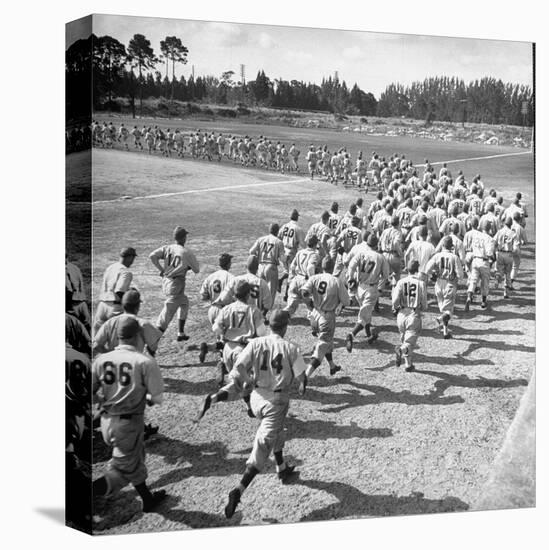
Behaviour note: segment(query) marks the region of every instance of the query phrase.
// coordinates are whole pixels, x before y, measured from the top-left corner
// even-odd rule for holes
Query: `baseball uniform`
[[[189,304],[187,296],[185,294],[186,274],[189,269],[195,273],[199,273],[199,265],[197,259],[192,251],[177,243],[167,245],[163,246],[153,251],[148,257],[163,261],[163,271],[162,286],[166,299],[162,310],[158,318],[157,323],[158,328],[163,332],[167,329],[176,312],[178,312],[178,317],[181,321],[187,318]]]
[[[119,296],[129,290],[131,285],[133,276],[130,270],[120,262],[115,262],[108,267],[105,272],[102,281],[99,292],[99,302],[97,306],[94,321],[93,332],[98,331],[102,324],[115,315],[123,311]]]
[[[137,351],[134,346],[123,344],[112,351],[98,356],[92,366],[92,390],[95,395],[101,390],[101,431],[105,443],[113,448],[112,458],[104,475],[108,486],[106,496],[115,494],[130,482],[135,486],[144,483],[147,477],[147,469],[145,463],[145,451],[143,437],[144,423],[143,419],[147,394],[158,396],[163,394],[163,379],[155,360]]]
[[[258,276],[266,281],[271,292],[272,304],[274,304],[275,299],[278,288],[278,264],[285,261],[285,255],[283,242],[276,236],[270,234],[258,239],[249,251],[251,255],[257,256],[259,261]]]

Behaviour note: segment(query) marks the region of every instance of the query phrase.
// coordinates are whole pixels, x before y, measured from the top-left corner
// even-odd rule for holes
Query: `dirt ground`
[[[301,472],[295,484],[281,486],[271,463],[250,487],[231,521],[222,515],[228,491],[240,480],[258,423],[248,418],[241,402],[216,405],[198,425],[194,423],[203,395],[216,389],[214,356],[201,366],[195,353],[175,341],[175,321],[165,334],[157,356],[166,384],[164,405],[147,410],[147,420],[160,425],[160,434],[146,443],[150,486],[165,489],[171,496],[156,513],[144,515],[132,487],[110,500],[96,503],[95,533],[131,533],[144,531],[460,511],[468,510],[477,499],[531,376],[535,357],[535,288],[533,163],[530,155],[457,163],[451,170],[462,169],[469,178],[480,171],[487,187],[496,187],[508,200],[521,189],[530,207],[529,236],[532,242],[525,250],[517,287],[510,300],[503,300],[501,290],[493,291],[486,312],[473,305],[470,313],[463,312],[463,284],[452,325],[454,340],[443,340],[437,332],[432,291],[415,360],[417,373],[408,373],[394,366],[394,347],[399,336],[385,293],[381,313],[373,319],[381,338],[371,347],[358,337],[354,353],[346,353],[343,339],[355,320],[356,310],[347,310],[337,323],[335,359],[344,369],[331,378],[325,364],[314,375],[304,398],[294,392],[286,428],[286,456]],[[93,150],[93,265],[83,267],[91,276],[94,296],[104,270],[123,246],[135,246],[139,255],[131,271],[144,298],[141,315],[154,320],[162,306],[160,280],[147,256],[155,248],[170,241],[173,227],[178,223],[189,229],[188,247],[194,250],[201,264],[201,274],[187,277],[187,291],[191,304],[187,330],[193,344],[211,336],[205,307],[199,300],[198,289],[205,276],[215,270],[217,255],[226,251],[234,254],[232,273],[243,273],[247,252],[256,238],[266,233],[270,222],[285,222],[294,206],[301,212],[300,224],[306,229],[336,199],[344,211],[358,192],[297,176],[285,176],[213,163],[172,159],[115,151]],[[418,141],[401,139],[391,148],[383,141],[372,145],[386,155],[398,150],[419,164],[427,157],[432,161],[484,156],[506,151],[460,144],[437,144],[437,149],[422,150]],[[293,320],[287,335],[308,355],[314,344],[302,307]],[[109,451],[96,439],[94,476],[101,475]],[[142,197],[172,192],[166,197],[115,200],[119,197]],[[78,254],[81,244],[74,238],[68,252]],[[69,163],[84,162],[78,154],[69,156]],[[67,186],[78,195],[78,181]],[[84,204],[73,206],[73,217]]]

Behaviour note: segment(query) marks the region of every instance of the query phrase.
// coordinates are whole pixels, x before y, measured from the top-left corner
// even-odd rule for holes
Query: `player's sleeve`
[[[393,310],[399,309],[400,305],[402,290],[402,286],[401,281],[398,281],[394,288],[393,288],[391,297],[392,305]]]
[[[298,347],[296,346],[293,351],[294,351],[291,366],[293,373],[296,378],[306,371],[307,366],[301,353]]]
[[[161,397],[164,390],[164,384],[162,374],[155,359],[147,358],[143,365],[143,373],[145,385],[148,393],[150,393],[153,399]]]
[[[286,260],[286,256],[284,246],[282,241],[280,239],[277,244],[278,252],[278,257],[279,259],[283,264]]]
[[[210,293],[209,290],[209,277],[207,277],[203,282],[200,288],[200,295],[202,300],[205,301],[211,299]]]
[[[311,296],[313,291],[313,283],[312,279],[308,279],[302,287],[302,296]]]
[[[359,260],[359,254],[355,254],[349,263],[348,268],[348,273],[347,278],[351,280],[354,276],[356,269],[357,271],[357,267]]]
[[[165,257],[165,246],[163,246],[156,249],[152,252],[150,253],[149,258],[158,260],[166,258]]]
[[[226,308],[223,308],[216,318],[212,328],[213,332],[217,335],[222,337],[225,333],[226,329],[226,324],[225,320],[226,314]]]
[[[427,296],[426,285],[423,281],[419,281],[420,295],[420,306],[421,310],[425,311],[427,308]]]
[[[186,257],[187,263],[189,267],[195,274],[199,273],[199,263],[194,253],[190,250],[186,250]]]
[[[238,355],[232,369],[229,373],[228,376],[230,383],[234,386],[237,391],[241,391],[245,383],[251,384],[253,381],[252,376],[254,360],[255,355],[253,342],[249,342],[246,346]]]
[[[263,316],[261,312],[258,308],[254,307],[253,314],[253,321],[255,329],[255,335],[259,337],[262,336],[266,336],[267,330],[264,323]]]
[[[154,353],[157,351],[159,341],[163,333],[155,326],[148,321],[142,324],[144,340],[146,345],[151,352]]]
[[[125,292],[130,289],[131,282],[133,277],[132,273],[126,269],[120,273],[113,291],[116,294]]]
[[[257,239],[253,246],[250,248],[249,253],[251,255],[258,257],[259,255],[260,243],[260,239]]]
[[[108,342],[108,330],[111,323],[108,321],[104,323],[94,335],[92,346],[94,353],[105,353],[107,350],[106,346]]]
[[[338,279],[337,281],[338,293],[338,298],[340,303],[345,307],[346,307],[350,304],[350,300],[349,295],[343,283]]]

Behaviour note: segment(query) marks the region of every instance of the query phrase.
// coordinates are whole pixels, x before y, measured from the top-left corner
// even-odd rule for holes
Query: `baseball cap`
[[[181,226],[177,226],[174,228],[173,235],[174,239],[177,240],[184,237],[188,234],[187,230]]]
[[[299,215],[299,213],[297,209],[293,209],[290,216],[290,219],[295,221],[296,220],[298,219]]]
[[[133,256],[137,256],[136,250],[132,247],[124,247],[120,252],[120,257],[126,257]]]
[[[122,298],[121,303],[123,307],[130,305],[135,305],[141,303],[141,297],[139,291],[135,289],[131,289],[124,293]]]
[[[269,321],[269,325],[273,330],[281,329],[287,326],[289,322],[289,312],[279,309],[273,309],[270,315]]]
[[[227,253],[221,253],[219,257],[219,265],[222,266],[227,265],[232,260],[233,256]]]
[[[449,249],[451,249],[453,246],[453,242],[451,237],[450,236],[446,236],[444,239],[443,244],[444,248]]]
[[[119,339],[124,340],[130,339],[134,336],[139,332],[140,328],[138,321],[133,317],[128,316],[120,317],[117,327],[117,335]]]
[[[415,260],[411,260],[408,265],[408,271],[413,274],[413,273],[417,273],[417,272],[419,268],[419,261],[414,259]]]
[[[247,281],[243,280],[239,280],[236,285],[234,293],[237,298],[240,299],[246,298],[246,297],[250,292],[251,288],[249,283]]]
[[[312,235],[308,240],[307,243],[307,245],[309,248],[313,248],[317,246],[319,241],[317,236],[316,235]]]
[[[368,236],[367,243],[368,246],[373,249],[376,249],[378,244],[378,240],[375,234],[374,235],[373,233]]]
[[[333,272],[334,262],[329,256],[327,256],[323,258],[322,263],[322,269],[327,272]]]

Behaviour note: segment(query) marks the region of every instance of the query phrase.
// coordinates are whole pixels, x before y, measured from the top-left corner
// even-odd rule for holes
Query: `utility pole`
[[[194,82],[195,76],[195,67],[193,63],[192,68],[192,76]]]
[[[246,83],[245,78],[245,66],[246,65],[242,64],[240,66],[240,72],[242,87],[244,87]]]

